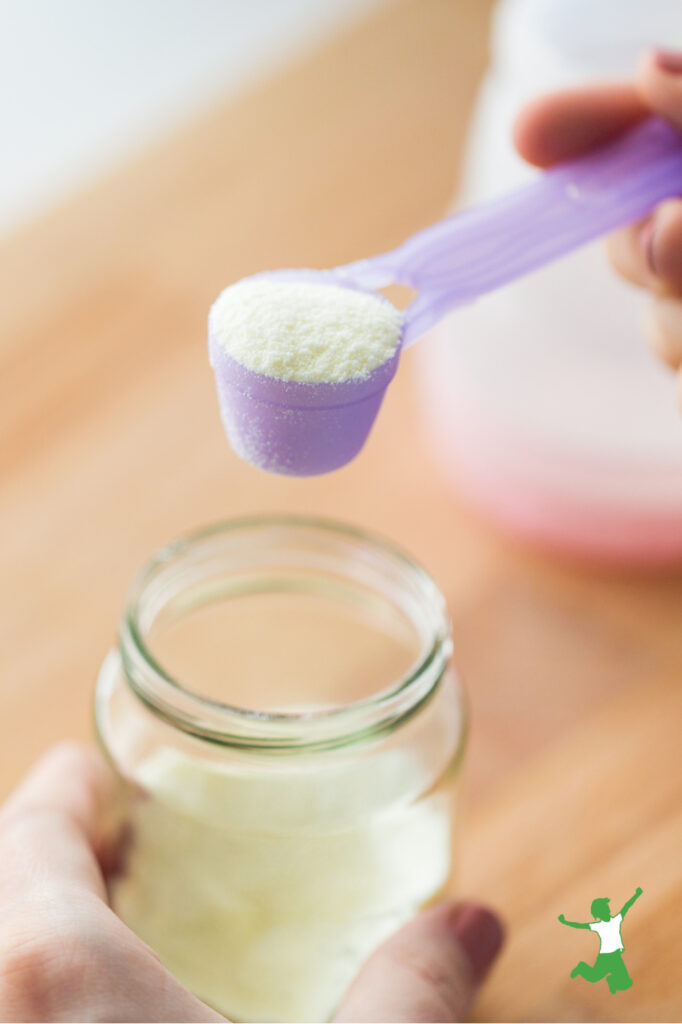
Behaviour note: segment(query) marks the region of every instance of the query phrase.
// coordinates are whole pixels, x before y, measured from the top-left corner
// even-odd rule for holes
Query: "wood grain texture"
[[[412,377],[412,353],[408,353],[366,450],[353,465],[329,477],[305,482],[267,477],[240,463],[224,442],[205,353],[205,317],[210,300],[229,282],[263,267],[334,264],[382,250],[441,215],[454,187],[458,155],[485,54],[489,0],[404,0],[279,76],[202,118],[0,246],[0,479],[2,516],[0,637],[1,791],[6,792],[44,746],[63,736],[88,737],[94,675],[113,637],[126,584],[151,549],[199,524],[257,510],[318,511],[378,529],[416,554],[447,593],[455,626],[457,659],[470,691],[473,719],[460,887],[497,903],[509,915],[510,945],[477,1009],[480,1020],[676,1020],[682,1015],[682,775],[680,768],[682,581],[679,576],[633,577],[552,563],[501,538],[471,516],[434,474],[422,436]],[[639,884],[645,892],[623,928],[634,988],[618,995],[567,976],[574,963],[595,953],[587,935],[559,927],[557,913],[580,919],[598,894],[623,902]]]

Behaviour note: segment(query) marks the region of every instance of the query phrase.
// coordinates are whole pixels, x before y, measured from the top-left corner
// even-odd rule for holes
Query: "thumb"
[[[430,908],[417,916],[375,951],[362,969],[346,996],[335,1018],[339,1022],[456,1022],[464,1020],[478,987],[490,968],[502,944],[503,928],[497,917],[488,909],[473,903],[458,904],[447,902]]]

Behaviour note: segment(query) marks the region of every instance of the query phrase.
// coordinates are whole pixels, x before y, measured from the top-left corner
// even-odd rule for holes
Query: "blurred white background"
[[[377,7],[382,0],[0,0],[0,127],[2,134],[0,169],[0,235],[7,232],[43,208],[220,97],[234,93]]]

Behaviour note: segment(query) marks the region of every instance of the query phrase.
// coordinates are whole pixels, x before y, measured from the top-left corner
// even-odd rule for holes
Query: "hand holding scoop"
[[[215,374],[222,419],[231,444],[240,456],[263,470],[303,477],[332,471],[348,463],[361,450],[378,412],[386,390],[397,369],[400,354],[454,308],[502,286],[615,229],[645,217],[663,199],[682,194],[682,136],[665,121],[651,116],[626,134],[590,154],[551,169],[530,185],[441,221],[416,234],[393,251],[330,270],[282,270],[259,275],[247,280],[320,283],[363,291],[386,303],[374,290],[395,283],[412,286],[418,294],[402,315],[402,335],[393,356],[365,376],[335,382],[286,380],[253,371],[232,357],[216,336],[213,308],[209,317],[209,354]]]

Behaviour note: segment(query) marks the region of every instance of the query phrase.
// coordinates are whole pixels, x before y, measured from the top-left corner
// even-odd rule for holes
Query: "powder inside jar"
[[[112,883],[112,903],[123,920],[158,953],[172,973],[204,1000],[236,1020],[328,1021],[360,965],[374,948],[442,890],[450,871],[451,824],[446,795],[438,791],[414,800],[423,785],[422,766],[402,750],[387,751],[381,756],[317,767],[222,765],[162,747],[138,766],[134,780],[146,796],[137,803],[126,871]]]

